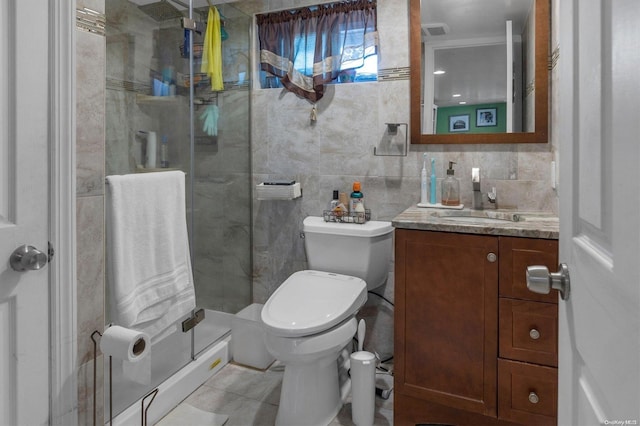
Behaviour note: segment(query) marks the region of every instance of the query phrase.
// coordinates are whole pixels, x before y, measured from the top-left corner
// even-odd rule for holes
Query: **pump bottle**
[[[441,205],[446,206],[458,206],[460,203],[460,188],[458,179],[454,177],[454,173],[453,164],[457,163],[450,161],[449,164],[449,169],[447,169],[447,176],[442,183]]]

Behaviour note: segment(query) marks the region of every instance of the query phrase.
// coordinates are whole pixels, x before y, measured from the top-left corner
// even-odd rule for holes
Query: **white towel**
[[[186,223],[185,190],[185,175],[181,170],[116,176],[108,176],[107,229],[108,269],[111,321],[115,324],[147,332],[152,342],[160,340],[174,330],[176,322],[191,312],[195,307],[195,297]]]

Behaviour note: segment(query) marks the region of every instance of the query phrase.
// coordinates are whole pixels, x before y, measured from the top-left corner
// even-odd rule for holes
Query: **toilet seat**
[[[367,296],[366,283],[361,278],[327,272],[308,270],[296,272],[284,281],[268,300],[262,310],[262,320],[267,331],[277,336],[290,337],[298,337],[312,335],[328,329],[340,323],[352,315],[366,302]]]

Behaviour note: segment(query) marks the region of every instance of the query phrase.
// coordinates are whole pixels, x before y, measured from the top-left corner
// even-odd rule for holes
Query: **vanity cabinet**
[[[403,229],[395,229],[395,370],[394,425],[411,425],[432,423],[458,425],[507,425],[514,424],[551,425],[556,423],[557,399],[557,294],[541,295],[529,292],[526,287],[525,272],[528,265],[546,265],[551,271],[558,266],[558,246],[556,240]]]

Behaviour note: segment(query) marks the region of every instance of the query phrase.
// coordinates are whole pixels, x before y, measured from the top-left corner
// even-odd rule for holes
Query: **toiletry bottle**
[[[163,168],[168,168],[169,166],[168,153],[168,137],[165,135],[163,135],[162,140],[160,152],[160,167]]]
[[[346,193],[345,192],[341,192],[339,195],[339,199],[341,206],[342,204],[346,212],[348,212],[349,204],[349,199]]]
[[[329,203],[328,206],[328,210],[332,212],[333,212],[336,207],[340,204],[339,197],[339,191],[337,190],[333,190],[333,194],[332,199]]]
[[[352,193],[350,195],[350,202],[349,209],[351,213],[356,212],[356,204],[361,204],[364,209],[364,196],[361,190],[361,183],[357,181],[353,183]]]
[[[345,216],[348,212],[347,207],[342,203],[340,199],[338,190],[334,190],[332,198],[328,205],[328,212],[324,213],[325,220],[329,219],[329,221],[342,221],[343,216]],[[344,194],[345,200],[346,198],[346,194]]]
[[[366,219],[366,213],[363,202],[362,202],[355,203],[354,211],[356,213],[353,215],[355,223],[361,223],[359,224],[365,223]]]
[[[146,156],[147,156],[146,167],[151,169],[156,168],[156,159],[157,151],[156,153],[157,145],[157,137],[155,132],[151,131],[147,132]]]
[[[427,179],[426,160],[427,154],[423,152],[423,167],[421,173],[421,194],[420,203],[422,204],[426,204],[427,202]]]
[[[437,202],[437,191],[436,189],[437,185],[437,181],[435,169],[435,158],[431,158],[431,162],[430,193],[430,204],[435,205]]]
[[[442,183],[441,204],[445,206],[458,206],[460,203],[460,190],[459,183],[458,179],[454,177],[454,173],[453,164],[457,163],[450,161],[449,164],[449,169],[447,169],[447,176]]]

